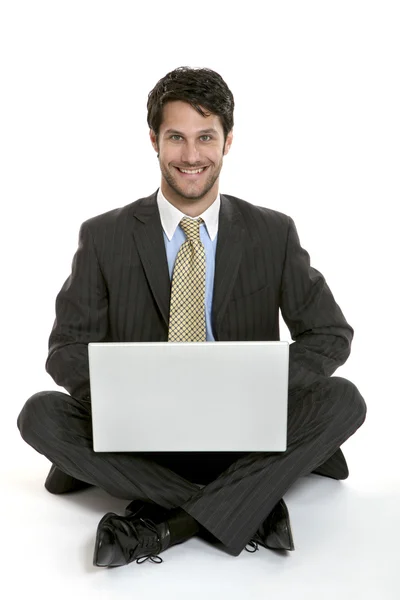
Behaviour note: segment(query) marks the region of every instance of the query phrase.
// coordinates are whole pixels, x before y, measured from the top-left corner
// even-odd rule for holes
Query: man
[[[108,512],[98,524],[93,563],[99,566],[115,566],[144,560],[163,561],[159,554],[172,545],[201,534],[237,557],[246,546],[294,550],[288,511],[282,496],[298,478],[312,472],[342,480],[349,474],[340,446],[365,422],[366,405],[357,387],[345,378],[330,376],[348,359],[353,333],[321,273],[310,266],[309,254],[301,247],[295,224],[288,215],[219,192],[219,173],[233,140],[233,96],[223,79],[212,70],[181,67],[164,76],[149,95],[147,108],[151,142],[159,160],[162,187],[150,196],[83,222],[71,273],[56,298],[56,317],[50,337],[46,371],[68,392],[42,391],[28,399],[17,421],[23,439],[53,463],[45,485],[51,493],[63,493],[95,484],[115,496],[131,500],[124,517]],[[295,342],[289,346],[288,447],[284,453],[93,453],[90,394],[87,343],[105,341],[128,342],[262,340],[279,340],[279,308]],[[151,422],[143,425],[151,434]],[[196,385],[201,385],[201,369]]]

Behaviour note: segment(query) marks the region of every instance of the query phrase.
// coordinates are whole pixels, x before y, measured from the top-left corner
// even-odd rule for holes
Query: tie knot
[[[186,235],[188,240],[193,241],[200,241],[200,225],[204,222],[202,218],[199,218],[195,220],[184,216],[180,222],[181,229],[182,228]]]

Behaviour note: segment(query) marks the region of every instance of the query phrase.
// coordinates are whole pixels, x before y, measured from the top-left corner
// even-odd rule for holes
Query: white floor
[[[377,457],[370,439],[373,429],[366,426],[342,446],[350,467],[350,478],[341,482],[311,474],[297,481],[284,497],[289,509],[295,545],[295,551],[282,553],[261,548],[253,554],[244,551],[237,557],[233,557],[197,537],[167,550],[162,554],[163,564],[148,562],[112,569],[100,569],[92,565],[93,547],[98,520],[108,511],[123,512],[126,502],[111,497],[103,491],[93,488],[73,494],[58,496],[51,495],[42,487],[50,463],[24,443],[17,432],[9,437],[9,456],[16,457],[7,464],[3,463],[2,588],[8,589],[6,598],[76,599],[187,598],[252,598],[340,600],[354,599],[395,600],[400,599],[400,553],[399,549],[400,525],[399,507],[400,491],[399,469],[394,455],[389,453],[385,461]]]

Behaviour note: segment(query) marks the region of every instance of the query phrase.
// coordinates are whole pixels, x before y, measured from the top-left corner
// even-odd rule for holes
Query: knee
[[[337,392],[336,396],[340,402],[346,406],[352,413],[356,415],[357,422],[361,425],[365,420],[367,412],[367,408],[365,400],[354,383],[344,377],[334,376],[329,379]]]
[[[26,401],[17,419],[17,426],[23,439],[29,443],[32,434],[43,426],[45,426],[49,413],[57,400],[56,396],[63,393],[55,391],[42,391],[34,394]]]

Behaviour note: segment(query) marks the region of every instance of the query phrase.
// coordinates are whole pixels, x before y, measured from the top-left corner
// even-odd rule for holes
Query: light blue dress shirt
[[[215,341],[211,325],[213,291],[214,287],[215,257],[218,234],[218,224],[220,205],[220,194],[209,208],[196,218],[200,217],[205,221],[200,226],[200,238],[205,248],[206,262],[206,283],[205,296],[206,330],[206,341]],[[191,218],[180,211],[169,202],[162,193],[160,188],[157,195],[157,201],[162,225],[170,278],[171,281],[176,258],[177,254],[182,243],[186,241],[186,236],[179,224],[181,220],[184,216]]]

